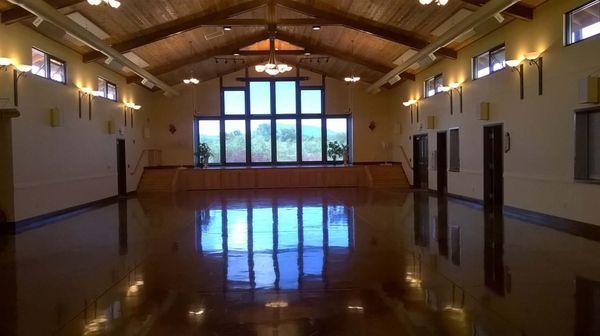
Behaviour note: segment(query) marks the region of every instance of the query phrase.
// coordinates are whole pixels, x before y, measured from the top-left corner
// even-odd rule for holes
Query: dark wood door
[[[484,127],[484,203],[487,210],[501,211],[503,206],[503,152],[502,125]]]
[[[447,175],[448,177],[447,168],[447,136],[446,132],[441,132],[437,134],[437,188],[438,194],[445,195],[447,192]]]
[[[428,189],[428,140],[427,135],[414,135],[413,140],[414,182],[414,187],[422,189]]]
[[[125,141],[120,139],[117,142],[117,162],[118,184],[118,196],[127,196],[126,175],[126,160]]]

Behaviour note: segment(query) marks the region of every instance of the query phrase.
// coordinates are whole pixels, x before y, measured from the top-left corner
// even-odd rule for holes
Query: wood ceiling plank
[[[27,19],[35,17],[30,12],[19,6],[16,6],[1,12],[1,23],[7,25],[8,25]],[[46,0],[47,3],[57,9],[61,9],[67,7],[75,5],[82,2],[82,0]]]
[[[533,20],[533,8],[526,5],[520,3],[516,3],[503,11],[503,13],[516,18],[524,20],[529,20],[527,21]],[[461,0],[464,2],[469,4],[478,6],[482,6],[488,2],[487,0]]]
[[[143,31],[135,37],[117,43],[111,46],[120,52],[124,53],[136,48],[191,30],[195,29],[213,21],[218,20],[222,20],[235,15],[266,5],[266,0],[251,0],[238,5],[235,5],[220,11],[202,15],[193,14]],[[83,55],[83,62],[91,62],[104,57],[101,53],[96,51],[92,51]]]
[[[380,24],[372,20],[360,17],[349,16],[342,12],[336,12],[329,10],[324,10],[292,0],[274,0],[280,5],[299,12],[319,18],[337,22],[346,27],[368,33],[375,36],[419,50],[427,46],[430,42],[415,36],[415,33],[391,28]],[[436,52],[436,55],[452,59],[456,59],[457,55],[456,51],[449,48],[443,48]]]

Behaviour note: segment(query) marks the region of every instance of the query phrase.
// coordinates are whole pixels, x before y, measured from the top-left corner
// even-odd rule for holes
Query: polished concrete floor
[[[438,335],[600,335],[600,242],[516,219],[487,215],[477,207],[461,202],[408,191],[377,189],[305,189],[213,192],[199,192],[135,198],[70,217],[18,235],[0,237],[0,335]]]

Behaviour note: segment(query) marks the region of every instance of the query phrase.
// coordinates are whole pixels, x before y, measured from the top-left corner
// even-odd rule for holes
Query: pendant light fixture
[[[111,7],[117,9],[115,8],[119,8],[121,6],[121,2],[117,0],[87,0],[88,4],[95,6],[101,5],[102,3],[106,4]]]
[[[351,83],[355,83],[359,81],[360,81],[361,78],[359,76],[355,75],[354,67],[354,65],[350,76],[345,77],[344,80],[346,82],[350,84]],[[354,40],[352,40],[352,54],[354,57]]]
[[[439,6],[445,6],[448,2],[450,0],[419,0],[419,3],[423,5],[428,5],[432,3],[434,3]]]
[[[190,71],[190,77],[183,80],[183,83],[187,85],[196,85],[200,83],[200,79],[199,81],[196,77],[195,79],[193,71],[194,70]],[[190,55],[193,56],[193,52],[192,41],[189,41],[190,49]]]
[[[271,76],[275,76],[290,71],[294,68],[284,63],[278,63],[275,57],[275,39],[273,35],[269,39],[270,50],[269,54],[269,58],[267,62],[263,64],[256,65],[255,70],[260,73],[265,72]]]

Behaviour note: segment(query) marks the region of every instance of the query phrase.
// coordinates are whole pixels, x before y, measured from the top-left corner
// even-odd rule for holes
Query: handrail
[[[144,154],[152,152],[157,152],[159,157],[162,156],[162,151],[158,149],[145,149],[141,152],[133,171],[129,173],[132,176],[136,174],[142,160],[144,156]],[[161,161],[160,157],[157,161]],[[160,162],[157,164],[160,165]],[[152,165],[154,164],[150,164],[148,165]]]
[[[405,151],[403,146],[401,145],[400,144],[401,151],[408,166],[411,170],[415,170],[414,169],[410,163],[410,161]]]

